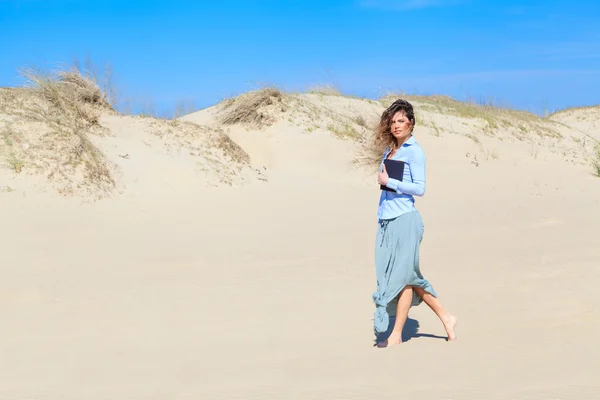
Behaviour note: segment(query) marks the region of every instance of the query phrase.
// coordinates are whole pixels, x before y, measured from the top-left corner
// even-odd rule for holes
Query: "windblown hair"
[[[413,106],[407,101],[402,99],[398,99],[387,108],[382,114],[374,133],[374,144],[379,154],[383,154],[386,148],[393,149],[397,146],[397,141],[390,130],[392,117],[398,112],[404,112],[405,116],[412,122],[412,129],[414,129],[415,124],[415,120]]]

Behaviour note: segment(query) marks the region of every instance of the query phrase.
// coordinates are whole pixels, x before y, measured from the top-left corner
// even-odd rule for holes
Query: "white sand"
[[[375,175],[353,170],[354,144],[331,137],[324,128],[309,133],[286,119],[261,132],[232,126],[229,134],[251,155],[254,167],[265,172],[267,183],[247,172],[231,186],[206,187],[206,176],[189,155],[168,150],[156,139],[149,139],[126,118],[106,117],[103,122],[115,135],[93,140],[120,167],[121,193],[94,203],[28,188],[28,178],[1,170],[0,187],[13,186],[10,192],[0,191],[2,208],[0,282],[0,399],[403,399],[594,399],[599,394],[600,348],[597,342],[600,310],[596,289],[600,279],[600,182],[569,139],[538,143],[535,157],[528,142],[480,135],[481,147],[465,136],[418,127],[415,136],[427,153],[427,194],[416,201],[425,223],[421,268],[449,310],[459,316],[458,341],[446,342],[442,326],[425,304],[411,310],[406,328],[417,335],[396,348],[373,349],[371,293],[376,289],[373,260],[378,192]],[[217,123],[208,110],[185,118],[209,125]],[[498,158],[485,157],[485,149],[496,149]],[[479,166],[472,162],[477,153]]]

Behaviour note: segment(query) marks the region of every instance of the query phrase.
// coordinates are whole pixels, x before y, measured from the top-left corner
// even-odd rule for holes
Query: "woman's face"
[[[398,111],[400,112],[395,113],[391,120],[390,130],[392,134],[397,140],[399,144],[403,143],[410,137],[412,129],[412,122],[408,119],[403,111]]]

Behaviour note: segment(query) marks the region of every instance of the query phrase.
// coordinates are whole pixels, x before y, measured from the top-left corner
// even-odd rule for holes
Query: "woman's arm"
[[[423,196],[425,192],[426,184],[425,174],[426,170],[426,162],[425,155],[422,149],[416,146],[408,163],[410,167],[410,171],[412,179],[412,182],[404,182],[390,177],[386,186],[394,190],[399,193],[408,194],[418,196]]]

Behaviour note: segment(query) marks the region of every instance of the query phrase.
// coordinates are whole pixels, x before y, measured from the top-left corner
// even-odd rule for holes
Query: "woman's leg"
[[[400,293],[397,306],[396,314],[396,318],[393,330],[388,339],[381,343],[378,347],[385,347],[400,344],[402,341],[402,331],[408,315],[408,312],[412,304],[413,292],[413,286],[406,286]]]
[[[425,303],[429,306],[440,319],[443,324],[448,336],[448,340],[455,340],[456,336],[454,330],[457,322],[457,318],[445,310],[445,309],[439,300],[435,297],[421,288],[415,287],[414,289],[418,296],[422,298]]]

